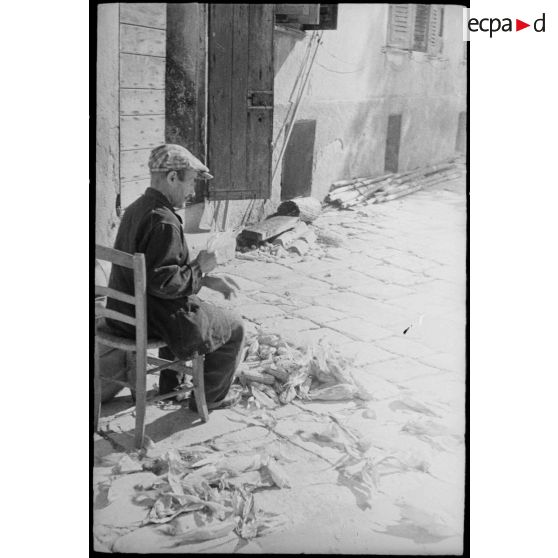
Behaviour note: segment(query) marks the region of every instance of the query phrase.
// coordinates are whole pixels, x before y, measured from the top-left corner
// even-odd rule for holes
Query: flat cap
[[[173,144],[164,144],[153,149],[150,155],[148,165],[151,172],[166,172],[172,170],[191,169],[197,171],[200,178],[211,179],[214,177],[209,173],[209,169],[187,149],[179,145]]]

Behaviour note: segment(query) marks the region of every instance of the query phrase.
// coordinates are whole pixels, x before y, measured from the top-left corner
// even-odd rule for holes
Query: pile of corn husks
[[[173,545],[177,546],[188,543],[220,538],[233,532],[243,539],[252,539],[282,525],[282,517],[256,508],[252,492],[255,488],[276,486],[280,488],[290,487],[290,482],[278,461],[278,456],[272,450],[244,455],[237,455],[212,450],[204,446],[196,446],[181,450],[170,449],[163,457],[144,461],[140,466],[145,470],[149,470],[158,476],[146,485],[135,485],[134,502],[143,505],[149,510],[142,525],[157,524],[161,525],[157,530],[173,538]]]
[[[308,251],[303,254],[290,247],[286,247],[268,242],[263,242],[258,245],[253,245],[249,247],[242,247],[236,255],[236,259],[240,259],[254,261],[266,261],[272,263],[279,260],[298,261],[309,256],[320,258],[326,255],[326,254],[321,244],[315,243],[308,247]]]
[[[273,408],[281,404],[285,405],[297,398],[304,400],[344,400],[357,398],[368,401],[372,396],[352,372],[352,362],[337,351],[319,342],[304,352],[295,348],[275,334],[260,332],[251,340],[239,377],[245,385],[249,384],[253,397],[266,407]]]

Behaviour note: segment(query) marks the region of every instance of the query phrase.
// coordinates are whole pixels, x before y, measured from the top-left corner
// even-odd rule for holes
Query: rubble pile
[[[287,404],[297,398],[303,400],[329,400],[333,401],[353,399],[370,400],[373,396],[359,380],[351,361],[333,349],[320,342],[303,352],[283,340],[279,335],[260,332],[251,340],[239,376],[240,380],[251,389],[252,397],[266,407],[271,408]]]
[[[433,185],[458,178],[465,174],[465,165],[462,158],[454,158],[444,163],[401,173],[391,173],[376,177],[364,177],[334,182],[326,199],[327,203],[346,209],[357,206],[363,206],[393,200]]]
[[[307,226],[305,222],[299,221],[293,229],[288,230],[272,239],[238,247],[238,251],[236,255],[238,259],[274,262],[278,260],[284,260],[295,259],[310,255],[317,257],[323,257],[325,253],[321,245],[317,243],[318,237],[313,227]]]

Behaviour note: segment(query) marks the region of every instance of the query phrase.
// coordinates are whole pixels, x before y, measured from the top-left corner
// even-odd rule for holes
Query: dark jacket
[[[188,358],[194,350],[205,352],[211,349],[211,341],[208,337],[208,318],[200,309],[199,300],[194,295],[200,290],[202,274],[198,264],[190,260],[182,226],[182,221],[164,195],[149,187],[144,194],[125,210],[113,248],[132,254],[137,252],[146,254],[148,337],[163,339],[178,358]],[[109,282],[109,287],[134,295],[133,270],[113,265]],[[118,334],[133,338],[135,334],[135,327],[107,318],[107,324]],[[133,316],[134,308],[129,304],[109,298],[106,304],[108,308]]]

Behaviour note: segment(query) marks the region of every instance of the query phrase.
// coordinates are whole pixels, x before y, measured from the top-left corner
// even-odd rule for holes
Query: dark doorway
[[[466,150],[466,131],[467,126],[466,117],[466,112],[460,112],[458,119],[458,126],[456,140],[455,150],[456,152],[464,154]]]
[[[309,196],[311,193],[313,160],[316,128],[316,120],[300,120],[295,122],[285,152],[282,169],[281,190],[281,199],[284,200],[299,196]]]
[[[386,139],[385,160],[385,167],[384,165],[385,172],[391,172],[396,173],[398,170],[398,164],[400,143],[402,114],[393,114],[388,116],[388,122]]]

